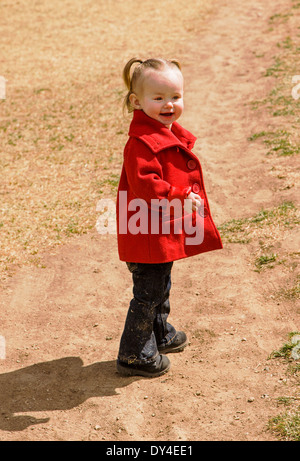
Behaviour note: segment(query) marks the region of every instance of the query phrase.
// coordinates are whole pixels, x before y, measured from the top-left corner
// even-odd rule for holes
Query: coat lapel
[[[191,150],[193,147],[197,138],[194,136],[187,130],[182,127],[175,121],[172,125],[172,129],[170,130],[162,124],[146,115],[142,110],[135,110],[129,131],[129,136],[137,138],[141,140],[155,153],[170,147],[176,146]]]

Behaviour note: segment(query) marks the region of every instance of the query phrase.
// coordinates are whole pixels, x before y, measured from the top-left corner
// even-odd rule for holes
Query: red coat
[[[222,248],[222,242],[218,231],[212,219],[204,186],[201,166],[199,160],[191,151],[196,140],[194,136],[174,121],[171,131],[159,122],[149,117],[142,110],[135,110],[129,131],[129,138],[124,151],[124,161],[118,190],[117,205],[117,228],[119,256],[122,261],[146,263],[159,263],[168,262],[205,252]],[[202,197],[204,206],[199,212],[184,216],[183,207],[184,200],[191,190]],[[167,209],[167,203],[174,203],[174,207]],[[162,230],[162,221],[167,227]]]

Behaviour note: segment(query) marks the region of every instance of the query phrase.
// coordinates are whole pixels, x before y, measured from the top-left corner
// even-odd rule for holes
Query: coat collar
[[[162,124],[146,115],[142,110],[134,110],[133,117],[129,130],[129,136],[137,138],[143,141],[155,153],[170,147],[177,146],[190,150],[192,149],[195,143],[196,139],[191,133],[182,127],[177,122],[173,122],[171,130],[166,127]]]

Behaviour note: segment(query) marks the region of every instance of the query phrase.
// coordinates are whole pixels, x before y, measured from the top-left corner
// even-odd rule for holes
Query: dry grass
[[[298,226],[300,222],[300,213],[292,202],[285,202],[277,207],[267,210],[262,210],[254,216],[249,218],[234,219],[220,226],[219,229],[224,240],[230,243],[248,243],[253,240],[264,240],[277,241],[283,238],[286,232]]]
[[[141,3],[136,0],[55,0],[49,3],[45,0],[19,1],[8,0],[0,4],[0,26],[1,30],[0,73],[6,80],[6,99],[0,101],[0,164],[1,176],[0,193],[1,197],[0,220],[0,274],[2,278],[11,273],[13,267],[29,262],[39,263],[39,254],[65,241],[71,235],[84,233],[96,225],[96,203],[100,197],[113,195],[120,172],[123,146],[127,135],[128,120],[124,119],[121,108],[124,93],[121,72],[126,61],[134,55],[144,58],[151,54],[183,58],[187,42],[197,31],[213,1],[198,0],[188,3],[183,0],[166,0],[161,4],[146,0]]]
[[[252,101],[251,106],[253,110],[261,112],[262,118],[265,122],[261,125],[262,130],[253,134],[248,138],[249,142],[262,142],[265,146],[266,161],[270,166],[270,174],[282,183],[277,190],[282,191],[290,191],[294,201],[286,201],[268,210],[263,210],[255,216],[231,221],[220,226],[220,231],[225,242],[236,243],[247,243],[252,242],[252,259],[251,263],[257,272],[277,266],[286,267],[289,271],[285,288],[280,289],[276,295],[286,299],[294,300],[299,298],[299,276],[297,272],[299,257],[299,252],[281,248],[281,242],[285,240],[293,243],[299,226],[300,218],[298,202],[299,166],[298,156],[300,152],[300,99],[295,98],[292,90],[295,85],[292,80],[293,76],[299,75],[300,57],[299,21],[300,15],[300,1],[293,0],[269,19],[269,28],[265,34],[271,38],[275,34],[279,38],[276,47],[262,54],[255,54],[258,60],[263,58],[270,63],[263,73],[263,77],[272,81],[272,90],[262,100]]]
[[[296,157],[300,152],[300,100],[297,96],[299,91],[297,86],[300,64],[300,36],[299,32],[300,4],[299,0],[292,0],[280,11],[269,18],[269,29],[265,32],[271,36],[274,32],[280,38],[276,45],[276,51],[272,50],[271,64],[265,70],[264,77],[273,79],[273,86],[270,92],[264,99],[257,101],[252,101],[251,105],[253,110],[261,110],[269,116],[269,123],[260,132],[252,134],[249,138],[250,142],[258,140],[266,145],[266,152],[273,164],[272,174],[286,181],[281,190],[293,188],[299,180],[299,170],[288,157]],[[261,59],[264,55],[256,57]]]

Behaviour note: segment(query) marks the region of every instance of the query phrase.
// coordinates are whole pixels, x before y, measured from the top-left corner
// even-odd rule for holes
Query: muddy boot
[[[181,351],[187,346],[188,342],[187,338],[185,333],[181,331],[177,331],[175,337],[167,343],[158,346],[158,348],[159,352],[166,353],[179,352]]]
[[[164,374],[169,371],[170,367],[170,361],[166,356],[162,355],[158,355],[155,362],[150,364],[143,365],[139,364],[128,364],[117,360],[117,370],[121,375],[126,376],[142,376],[151,378],[152,377],[156,377]]]

